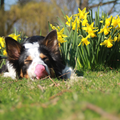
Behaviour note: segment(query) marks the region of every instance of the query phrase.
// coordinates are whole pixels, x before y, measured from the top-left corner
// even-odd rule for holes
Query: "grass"
[[[50,78],[42,80],[35,80],[34,82],[30,80],[25,79],[19,80],[12,80],[9,78],[4,78],[0,75],[0,120],[116,120],[120,118],[120,73],[114,70],[110,70],[112,71],[104,72],[96,72],[86,71],[82,77],[78,77],[69,81],[60,81],[56,79],[50,79]]]

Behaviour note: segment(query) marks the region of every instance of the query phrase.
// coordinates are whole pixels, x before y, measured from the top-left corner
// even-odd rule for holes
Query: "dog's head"
[[[18,74],[18,76],[24,78],[22,77],[34,79],[35,78],[39,79],[49,75],[52,77],[58,77],[62,75],[62,71],[65,67],[62,63],[62,61],[60,53],[58,44],[57,35],[56,30],[52,31],[45,37],[39,36],[33,36],[28,38],[21,44],[9,37],[5,37],[7,56],[8,54],[8,60],[13,66]]]

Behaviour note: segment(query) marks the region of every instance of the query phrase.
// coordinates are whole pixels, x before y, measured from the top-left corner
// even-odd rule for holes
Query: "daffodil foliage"
[[[82,9],[81,11],[78,7],[78,13],[70,16],[66,15],[64,15],[65,20],[64,22],[59,19],[60,21],[60,25],[54,25],[50,24],[50,28],[52,29],[56,29],[58,34],[58,39],[61,52],[63,58],[65,62],[66,63],[74,68],[80,69],[82,68],[93,69],[100,65],[107,65],[114,67],[118,66],[119,62],[120,54],[119,46],[120,36],[120,19],[118,15],[114,17],[115,16],[112,16],[108,17],[104,12],[100,17],[99,14],[99,8],[97,13],[96,11],[95,14],[95,18],[93,18],[93,14],[92,11],[86,12],[86,8]]]

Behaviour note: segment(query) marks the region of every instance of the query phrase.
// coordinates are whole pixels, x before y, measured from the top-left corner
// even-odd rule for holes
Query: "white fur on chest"
[[[7,65],[8,71],[9,72],[6,72],[2,75],[5,77],[11,77],[13,79],[17,78],[16,77],[16,70],[14,69],[12,64],[11,63],[10,64],[8,60],[6,64]]]

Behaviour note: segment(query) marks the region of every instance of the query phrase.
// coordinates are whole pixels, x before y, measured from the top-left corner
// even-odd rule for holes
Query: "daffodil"
[[[8,35],[8,36],[13,38],[15,40],[19,40],[17,39],[21,36],[19,35],[17,35],[13,33],[13,34]]]
[[[73,23],[72,21],[72,29],[75,30],[76,28],[76,24],[77,26],[77,32],[80,26],[80,20],[77,16],[74,21]]]
[[[120,40],[120,34],[118,34],[117,41],[118,43]]]
[[[100,23],[103,23],[103,20],[101,20]],[[102,19],[104,19],[104,16],[102,16]]]
[[[88,34],[92,37],[96,37],[95,31],[96,33],[98,31],[97,27],[93,27],[94,23],[94,21],[90,26],[87,22],[86,27],[83,27],[83,31],[84,29],[87,33],[88,31]],[[97,30],[94,30],[95,29]]]
[[[67,15],[65,16],[67,20],[66,25],[70,26],[72,20],[72,16],[70,17],[68,17]]]
[[[119,38],[115,36],[114,38],[114,42],[116,42],[118,39]]]
[[[106,26],[110,26],[111,18],[112,20],[112,15],[108,18],[106,18],[105,23]]]
[[[113,17],[111,25],[113,26],[114,29],[118,24],[118,19],[117,19],[114,17]]]
[[[120,19],[118,15],[117,17],[117,22],[119,29],[120,27]]]
[[[103,23],[103,20],[101,20],[100,23]]]
[[[101,31],[97,33],[99,34],[102,33],[103,31],[106,36],[110,31],[110,29],[113,27],[109,27],[106,25],[100,30]]]
[[[105,19],[105,24],[106,26],[110,26],[111,21],[112,17],[113,16],[110,17]],[[100,23],[103,23],[103,20],[101,20]],[[104,16],[101,17],[104,19]]]
[[[0,37],[0,42],[4,41],[4,38],[2,37]]]
[[[57,35],[58,37],[57,38],[59,43],[63,43],[66,42],[65,38],[68,37],[67,35],[63,34],[64,30],[64,28],[63,28],[59,31],[57,31]]]
[[[66,42],[65,38],[68,37],[67,35],[63,34],[64,30],[64,28],[61,29],[61,31],[59,26],[56,27],[51,24],[50,25],[50,26],[52,29],[57,31],[57,36],[59,47],[61,42],[62,43]]]
[[[5,47],[5,41],[3,37],[0,37],[0,43],[2,47]]]
[[[63,34],[64,30],[64,28],[61,29],[61,31],[59,26],[56,27],[51,24],[50,25],[50,26],[52,29],[57,31],[57,38],[60,46],[60,43],[62,43],[66,42],[65,38],[68,37],[67,35]]]
[[[82,22],[82,26],[84,26],[88,23],[87,16],[86,14]]]
[[[76,14],[74,14],[80,18],[80,19],[84,19],[84,16],[88,14],[89,12],[86,13],[86,8],[85,8],[82,10],[81,11],[79,7],[78,9],[78,13]]]
[[[59,31],[60,29],[60,27],[58,26],[53,26],[51,23],[50,25],[51,29]]]
[[[113,46],[113,43],[111,42],[115,41],[111,39],[111,35],[107,40],[103,40],[105,41],[99,44],[102,45],[100,46],[105,45],[105,47],[110,48]]]
[[[6,50],[3,50],[3,55],[7,55],[7,54]]]
[[[63,38],[61,34],[58,34],[58,41],[59,43],[63,43],[66,42],[64,38]]]
[[[81,40],[81,41],[78,46],[82,45],[81,44],[81,42],[83,46],[85,43],[86,46],[90,44],[90,43],[87,39],[91,37],[89,35],[87,36],[84,38],[84,36]]]

